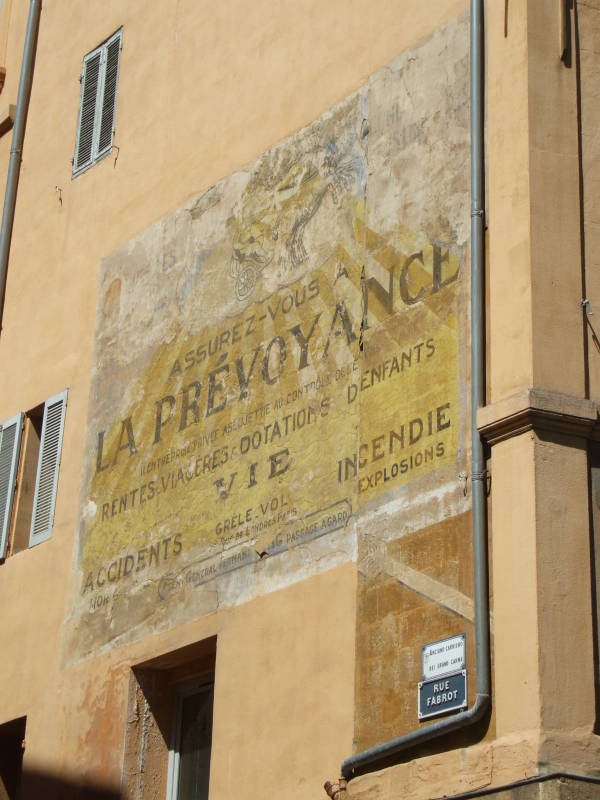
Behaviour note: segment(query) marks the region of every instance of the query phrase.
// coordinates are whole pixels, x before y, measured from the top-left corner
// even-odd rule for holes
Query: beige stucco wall
[[[586,404],[586,373],[589,369],[591,397],[596,398],[597,347],[590,337],[589,363],[585,359],[581,298],[582,274],[577,144],[577,94],[574,50],[571,69],[560,61],[561,4],[513,0],[509,3],[486,3],[487,14],[488,272],[488,408],[477,417],[490,446],[491,501],[490,564],[492,595],[494,740],[453,752],[414,758],[411,752],[399,766],[352,781],[348,792],[353,798],[402,797],[408,784],[413,797],[477,790],[528,776],[562,770],[596,774],[598,740],[595,734],[597,677],[594,672],[594,625],[591,597],[588,471],[583,418],[589,416],[588,436],[598,409]],[[596,194],[593,126],[596,59],[596,3],[577,3],[582,44],[583,152],[586,252],[592,264]],[[595,284],[588,264],[587,297]],[[571,14],[573,43],[576,18]]]
[[[219,630],[218,680],[239,686],[222,709],[216,708],[216,725],[227,729],[265,706],[265,754],[242,743],[226,755],[215,749],[216,784],[225,786],[243,773],[245,782],[272,795],[282,784],[297,797],[317,791],[320,780],[336,772],[340,759],[351,751],[353,711],[355,571],[351,566],[263,600],[258,624],[253,604],[148,646],[148,652],[123,652],[69,672],[60,672],[59,649],[72,556],[84,426],[87,414],[97,271],[101,258],[137,233],[315,118],[360,86],[374,72],[465,9],[465,2],[412,3],[401,11],[389,3],[278,4],[229,4],[208,9],[197,3],[158,5],[117,3],[80,6],[48,0],[43,7],[12,247],[0,349],[0,418],[31,408],[67,386],[69,398],[53,538],[43,545],[10,557],[1,568],[0,605],[12,611],[0,617],[0,636],[10,643],[11,658],[0,665],[2,721],[27,714],[26,768],[120,781],[124,741],[113,733],[114,719],[125,717],[129,663]],[[73,182],[71,172],[82,57],[121,25],[124,36],[117,109],[116,152]],[[26,17],[25,5],[2,3],[8,31],[6,56],[7,76],[2,98],[15,102]],[[0,139],[0,161],[5,171],[11,136]],[[250,648],[248,640],[259,634],[265,650]],[[100,748],[93,730],[106,732]],[[293,742],[304,742],[297,756],[292,755]],[[269,776],[263,776],[263,763],[273,764]],[[289,707],[296,712],[290,728]],[[290,770],[298,783],[289,786]]]
[[[580,42],[581,88],[581,146],[583,179],[582,194],[584,225],[583,229],[585,266],[585,293],[590,302],[592,312],[598,296],[598,236],[600,228],[598,206],[598,143],[595,135],[598,125],[598,67],[596,55],[600,45],[600,7],[597,2],[589,2],[582,5],[578,12]],[[598,357],[598,327],[591,315],[586,321],[587,335],[587,344],[589,355],[589,381],[591,396],[598,396],[600,361]]]
[[[364,84],[370,76],[466,10],[467,2],[361,2],[229,3],[209,7],[190,0],[169,5],[113,2],[72,6],[64,0],[46,0],[43,7],[0,342],[0,420],[30,408],[68,386],[69,399],[53,539],[0,565],[0,641],[10,643],[10,658],[0,659],[0,722],[27,714],[26,767],[120,785],[130,666],[213,634],[218,636],[213,796],[230,797],[243,781],[247,795],[307,797],[336,772],[356,739],[368,744],[384,737],[368,714],[372,688],[355,694],[355,680],[369,682],[369,667],[399,642],[395,631],[359,643],[357,665],[355,637],[381,617],[380,608],[369,617],[367,592],[360,594],[356,564],[349,563],[239,606],[221,610],[66,668],[60,650],[71,577],[90,382],[98,269],[104,257],[318,117]],[[492,461],[492,556],[495,741],[407,761],[386,773],[354,781],[355,797],[427,797],[490,786],[536,773],[540,764],[597,772],[587,531],[587,470],[582,442],[547,442],[527,433],[494,446]],[[575,77],[558,62],[556,3],[510,0],[506,37],[503,2],[488,2],[489,277],[490,397],[494,403],[532,385],[577,396],[585,391],[581,295]],[[124,33],[115,140],[118,150],[75,181],[70,180],[82,56],[122,25]],[[26,15],[26,7],[3,1],[1,26],[7,26],[6,82],[0,101],[15,102]],[[467,517],[443,529],[453,551],[468,559]],[[385,736],[409,729],[414,709],[392,696],[400,720],[385,718]],[[374,583],[371,594],[395,605],[389,622],[398,623],[398,588]],[[468,597],[472,588],[463,562],[450,568],[448,581]],[[0,138],[0,185],[5,181],[10,135]],[[552,688],[569,669],[568,693],[557,699]],[[362,576],[372,579],[369,551],[363,550]],[[396,664],[388,675],[388,694],[398,686]],[[561,502],[548,503],[560,486]],[[577,670],[565,654],[577,653]]]
[[[213,749],[211,763],[211,781],[216,797],[229,797],[242,782],[253,797],[267,791],[274,793],[285,777],[290,796],[299,798],[320,792],[321,776],[333,773],[351,745],[353,717],[353,659],[340,661],[339,654],[353,650],[354,630],[355,569],[345,567],[228,611],[221,611],[126,648],[115,649],[102,659],[89,659],[69,670],[59,682],[52,740],[33,724],[31,738],[48,742],[45,754],[25,765],[33,768],[51,765],[51,769],[76,780],[120,786],[128,718],[128,698],[131,666],[216,635],[217,643]]]
[[[490,262],[492,338],[491,395],[496,401],[530,387],[583,399],[587,390],[583,331],[578,148],[575,52],[570,69],[560,59],[560,9],[541,2],[511,3],[505,37],[503,11],[495,6],[490,11],[490,95],[488,99],[490,137]],[[519,702],[514,694],[518,681],[510,687],[516,710],[510,713],[510,726],[524,713],[531,725],[558,729],[594,725],[592,662],[590,656],[593,638],[589,600],[589,538],[587,464],[583,441],[548,435],[527,445],[521,436],[493,448],[494,576],[496,659],[503,658],[509,647],[502,645],[501,615],[515,600],[528,611],[521,615],[521,631],[529,643],[518,650],[540,661],[520,671],[521,680],[539,680],[539,691],[527,691]],[[500,170],[514,154],[512,185],[524,189],[507,204]],[[511,106],[496,102],[495,85],[509,70],[513,89]],[[506,235],[510,229],[521,231],[521,257],[513,259]],[[521,118],[523,134],[507,148],[506,124],[516,126]],[[565,660],[566,636],[570,648],[589,654],[576,662]],[[565,701],[558,702],[546,693],[561,679]],[[518,550],[520,554],[512,573],[499,560]],[[574,592],[575,571],[580,574],[584,593],[576,598]],[[512,305],[506,301],[507,276],[517,299]],[[508,664],[498,671],[498,680],[504,682],[511,672]],[[574,683],[579,700],[566,698]],[[507,498],[521,495],[521,501],[510,505]],[[501,726],[503,711],[499,701],[497,720]],[[508,548],[506,536],[519,537]],[[575,43],[575,16],[571,16],[572,34]],[[568,683],[560,676],[564,669],[570,675]],[[513,337],[513,348],[506,347],[507,337]],[[504,603],[499,601],[514,580]],[[515,727],[527,728],[525,718]],[[534,592],[528,601],[521,593]],[[568,594],[560,585],[573,587]],[[530,446],[529,456],[521,450]]]

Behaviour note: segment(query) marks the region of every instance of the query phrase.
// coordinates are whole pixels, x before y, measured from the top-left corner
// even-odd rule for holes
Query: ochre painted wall
[[[70,389],[53,538],[39,547],[10,556],[0,568],[0,606],[11,611],[0,616],[0,637],[10,644],[11,658],[0,663],[2,721],[27,714],[26,768],[120,782],[130,664],[204,636],[219,633],[218,680],[239,686],[240,700],[217,711],[216,726],[234,726],[264,703],[271,711],[267,737],[276,747],[244,766],[244,779],[264,790],[261,764],[271,763],[270,794],[283,784],[298,797],[314,792],[351,749],[353,729],[356,570],[350,565],[231,611],[183,628],[65,671],[61,665],[60,651],[77,522],[77,504],[92,365],[92,346],[99,262],[104,256],[322,114],[366,82],[369,76],[466,9],[465,2],[410,3],[401,10],[391,3],[305,3],[263,4],[229,3],[217,8],[195,3],[75,5],[49,0],[43,4],[8,277],[0,350],[0,419],[31,408],[66,387]],[[76,180],[70,178],[83,56],[121,26],[124,34],[117,106],[115,149],[110,156]],[[7,78],[1,99],[15,103],[27,12],[26,5],[6,2],[1,7],[7,34]],[[226,786],[239,772],[215,748],[216,780]],[[284,737],[291,690],[299,693],[292,733]],[[0,139],[1,183],[7,166],[10,134]],[[307,785],[288,786],[293,758],[299,758],[294,774],[306,776]],[[261,651],[249,646],[261,623]],[[318,698],[303,691],[318,676]],[[240,742],[239,765],[248,757],[247,743]],[[110,728],[99,747],[93,737]],[[293,743],[308,743],[293,756]],[[257,602],[261,609],[260,623],[253,617]]]
[[[24,768],[119,787],[123,771],[132,667],[200,640],[217,637],[212,796],[227,798],[241,789],[250,797],[317,795],[352,751],[418,727],[415,706],[421,644],[465,631],[471,700],[473,696],[472,590],[468,477],[468,274],[467,1],[394,2],[226,2],[217,6],[197,2],[77,4],[46,0],[42,12],[0,339],[0,421],[31,408],[68,386],[69,397],[54,529],[50,541],[10,556],[0,567],[0,642],[8,643],[9,657],[0,659],[0,722],[27,715]],[[357,502],[352,537],[320,566],[311,549],[300,550],[290,578],[246,594],[235,578],[199,610],[190,604],[174,624],[165,610],[128,630],[124,614],[119,635],[90,615],[82,557],[93,562],[91,572],[119,553],[119,528],[87,553],[81,520],[90,492],[99,393],[110,370],[96,361],[99,344],[111,344],[110,316],[116,304],[118,271],[135,245],[165,230],[215,186],[235,185],[260,157],[365,87],[377,72],[382,80],[407,79],[404,101],[416,117],[423,85],[435,101],[420,121],[436,134],[402,164],[406,141],[383,111],[377,121],[398,135],[380,138],[370,185],[387,200],[367,224],[353,227],[389,269],[390,232],[405,224],[423,246],[456,244],[460,280],[419,307],[417,333],[436,319],[450,342],[440,390],[452,392],[458,423],[448,462],[396,496]],[[586,456],[582,438],[523,431],[492,444],[491,556],[494,715],[490,725],[457,747],[435,746],[425,755],[352,783],[350,796],[426,798],[497,785],[547,770],[597,770]],[[579,398],[595,393],[597,366],[585,361],[581,292],[576,75],[558,60],[558,5],[541,0],[487,3],[488,221],[488,424],[525,412],[532,388]],[[122,26],[123,43],[112,155],[73,181],[71,172],[83,56]],[[4,0],[0,20],[0,57],[8,71],[0,102],[15,103],[27,6]],[[594,184],[593,167],[594,94],[582,93],[588,287],[593,296]],[[365,402],[339,423],[357,447],[376,438],[378,417],[394,416],[393,398],[385,393],[375,412]],[[389,335],[406,335],[401,315],[365,335],[366,363],[386,355]],[[582,73],[593,84],[593,3],[585,3]],[[113,389],[119,407],[144,369],[133,360]],[[423,73],[423,81],[411,87],[409,73],[427,46],[440,48]],[[5,180],[11,134],[0,137],[0,186]],[[236,307],[231,295],[228,309],[213,305],[204,312],[211,323]],[[434,382],[425,370],[412,388],[426,396]],[[454,128],[436,114],[450,96]],[[457,25],[462,32],[449,47],[440,32]],[[277,280],[260,295],[263,301],[283,290]],[[354,289],[360,286],[360,259],[353,272]],[[559,399],[556,413],[575,417]]]

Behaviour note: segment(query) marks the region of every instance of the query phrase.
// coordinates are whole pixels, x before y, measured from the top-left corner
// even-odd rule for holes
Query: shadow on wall
[[[42,772],[22,768],[23,756],[26,745],[26,717],[21,717],[0,725],[0,800],[84,800],[121,800],[122,796],[119,789],[90,783],[83,780],[77,781]]]
[[[19,791],[14,797],[20,800],[64,800],[122,800],[121,792],[117,789],[105,787],[83,782],[80,783],[39,772],[24,770],[21,776]],[[10,794],[6,797],[13,798]]]

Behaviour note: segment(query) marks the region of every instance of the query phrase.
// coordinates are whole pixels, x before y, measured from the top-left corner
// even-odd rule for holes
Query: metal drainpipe
[[[340,772],[346,780],[387,765],[393,757],[401,752],[475,723],[481,719],[490,705],[490,663],[486,504],[486,471],[483,447],[476,424],[476,410],[484,404],[484,254],[484,0],[471,0],[470,30],[471,137],[471,358],[472,370],[471,393],[473,546],[474,550],[474,589],[476,652],[476,679],[477,695],[473,706],[466,711],[354,755],[343,762]]]
[[[8,262],[14,217],[26,120],[33,77],[33,67],[41,7],[41,0],[31,0],[24,47],[10,155],[0,236],[0,332],[2,328],[3,312]]]

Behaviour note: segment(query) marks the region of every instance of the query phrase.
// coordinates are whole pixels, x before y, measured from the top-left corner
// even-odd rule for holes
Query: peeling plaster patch
[[[421,528],[456,515],[470,506],[452,477],[464,468],[465,456],[468,225],[469,221],[466,26],[464,20],[451,24],[377,74],[361,90],[241,171],[222,181],[103,260],[100,270],[94,363],[83,467],[74,590],[64,649],[66,659],[77,658],[257,597],[340,565],[357,561],[361,573],[381,577],[380,556],[363,552],[361,533],[388,545]]]
[[[83,517],[85,521],[92,519],[96,515],[97,511],[97,504],[91,500],[83,507]]]
[[[457,481],[439,485],[429,490],[416,493],[408,488],[397,498],[363,516],[360,520],[370,529],[380,529],[382,541],[400,538],[427,527],[442,518],[459,515],[469,510],[471,506],[470,497],[465,496]],[[381,524],[394,519],[395,527],[393,531]]]
[[[474,601],[462,593],[422,572],[415,570],[398,560],[388,557],[387,566],[387,574],[417,593],[460,616],[471,622],[474,620]]]

